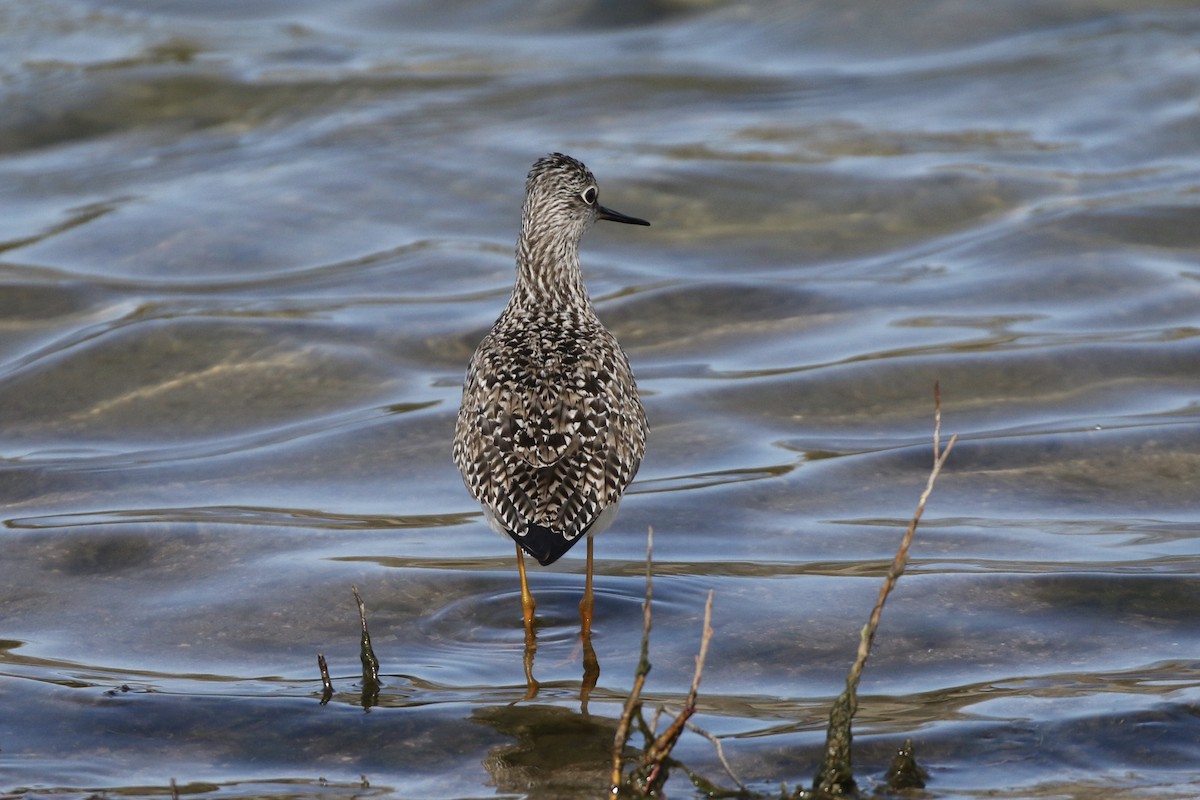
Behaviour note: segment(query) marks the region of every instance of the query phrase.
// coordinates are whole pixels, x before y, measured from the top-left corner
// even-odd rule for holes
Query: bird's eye
[[[598,198],[598,189],[594,186],[588,186],[580,195],[583,201],[589,205],[595,204]]]

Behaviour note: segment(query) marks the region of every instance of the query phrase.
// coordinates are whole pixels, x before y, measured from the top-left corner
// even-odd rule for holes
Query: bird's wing
[[[616,502],[636,472],[643,454],[647,430],[627,360],[608,331],[598,327],[586,342],[574,336],[572,346],[541,346],[484,340],[469,368],[456,431],[455,459],[472,494],[484,504],[509,531],[520,533],[532,524],[559,532],[570,542],[586,531],[604,508]]]

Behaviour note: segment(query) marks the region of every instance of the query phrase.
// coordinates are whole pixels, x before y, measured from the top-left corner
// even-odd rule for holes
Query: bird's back
[[[606,509],[613,511],[637,471],[649,429],[628,361],[613,335],[604,328],[588,304],[572,309],[537,308],[524,310],[511,304],[478,348],[468,370],[456,430],[454,457],[469,490],[482,504],[492,527],[511,536],[542,564],[552,563],[593,527]]]

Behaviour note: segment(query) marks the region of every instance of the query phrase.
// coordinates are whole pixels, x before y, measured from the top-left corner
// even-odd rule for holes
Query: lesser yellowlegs
[[[552,564],[585,535],[588,539],[585,590],[579,611],[586,632],[592,617],[593,536],[612,523],[623,492],[638,471],[649,429],[627,356],[596,314],[584,284],[578,253],[581,237],[597,219],[647,226],[649,222],[600,206],[596,179],[583,163],[557,152],[537,161],[528,174],[521,230],[516,249],[516,282],[507,306],[474,354],[467,371],[452,453],[470,492],[481,503],[489,527],[516,540],[523,613],[527,633],[532,634],[535,604],[526,577],[524,558],[526,551],[543,565]]]

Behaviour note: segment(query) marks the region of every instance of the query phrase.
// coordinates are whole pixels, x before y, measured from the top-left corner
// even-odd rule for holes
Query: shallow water
[[[865,674],[854,752],[863,787],[880,778],[895,747],[911,736],[934,797],[1192,797],[1200,793],[1200,516],[1200,327],[1200,11],[1187,2],[694,3],[74,2],[0,2],[0,447],[0,794],[168,796],[170,780],[193,796],[601,797],[614,726],[637,664],[647,527],[655,528],[655,620],[648,699],[677,705],[688,689],[706,593],[715,592],[713,640],[695,722],[720,737],[737,774],[758,791],[812,780],[829,706],[932,461],[933,384],[941,385],[943,436],[961,435],[935,490]],[[578,155],[598,174],[606,205],[653,220],[649,229],[599,225],[585,242],[584,269],[601,314],[630,353],[652,424],[648,455],[614,528],[597,541],[596,651],[602,674],[582,715],[578,604],[583,552],[530,574],[540,613],[535,700],[527,700],[513,548],[487,530],[448,456],[463,369],[508,294],[525,170],[551,149]],[[363,712],[353,584],[363,592],[385,681],[377,706]],[[689,768],[728,785],[709,741],[688,734],[676,753]],[[316,653],[327,654],[336,694],[322,707]],[[695,793],[678,770],[668,794]]]

